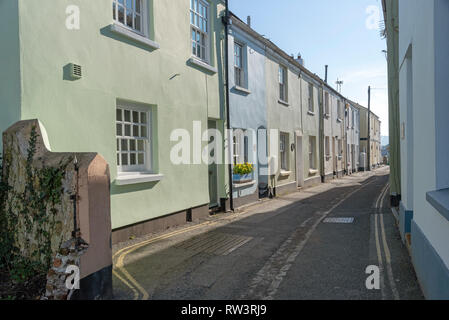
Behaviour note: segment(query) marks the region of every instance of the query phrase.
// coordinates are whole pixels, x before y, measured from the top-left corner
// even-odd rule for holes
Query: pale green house
[[[0,131],[4,131],[16,121],[37,118],[45,128],[52,151],[99,152],[110,164],[113,243],[206,216],[210,207],[222,206],[228,198],[226,165],[210,165],[203,161],[197,162],[198,154],[209,142],[198,140],[194,133],[216,128],[223,133],[225,126],[225,105],[223,83],[224,26],[222,22],[225,6],[223,1],[215,0],[63,0],[15,1],[0,1],[0,104]],[[177,164],[171,160],[171,149],[180,141],[175,129],[189,133],[189,163]]]

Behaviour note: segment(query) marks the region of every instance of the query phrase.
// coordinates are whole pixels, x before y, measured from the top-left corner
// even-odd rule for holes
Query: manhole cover
[[[354,222],[354,218],[352,217],[340,217],[336,218],[327,218],[323,220],[323,223],[327,223],[344,224],[350,224]]]

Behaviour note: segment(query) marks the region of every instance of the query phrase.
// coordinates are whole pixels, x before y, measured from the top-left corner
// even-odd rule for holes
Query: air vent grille
[[[81,79],[82,77],[82,67],[80,65],[71,63],[73,64],[70,64],[70,69],[71,77],[74,79]]]

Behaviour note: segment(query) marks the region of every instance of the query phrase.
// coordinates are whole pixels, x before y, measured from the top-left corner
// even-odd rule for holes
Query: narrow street
[[[144,239],[138,239],[114,248],[114,299],[256,299],[354,299],[423,299],[422,294],[416,279],[407,249],[401,241],[394,217],[388,203],[388,168],[382,168],[370,173],[361,173],[249,207],[239,213],[211,217],[208,221],[173,230]],[[380,289],[368,290],[365,283],[369,275],[364,271],[371,265],[380,267]],[[354,218],[338,220],[325,218]]]

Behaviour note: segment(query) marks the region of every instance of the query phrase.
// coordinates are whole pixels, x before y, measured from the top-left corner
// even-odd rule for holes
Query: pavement
[[[395,218],[389,206],[388,166],[371,172],[362,172],[271,200],[265,200],[239,210],[235,213],[215,215],[200,223],[194,223],[113,246],[114,261],[113,280],[115,299],[172,300],[352,300],[418,300],[423,298],[407,249],[401,241]]]

